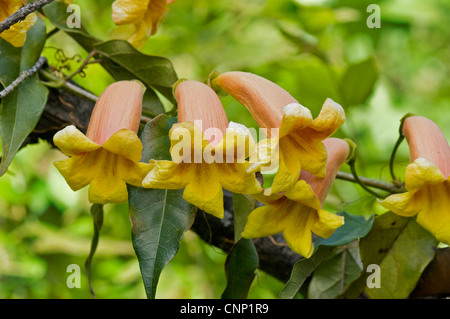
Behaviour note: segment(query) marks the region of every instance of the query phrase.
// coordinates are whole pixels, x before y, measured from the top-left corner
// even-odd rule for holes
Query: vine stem
[[[6,30],[7,30],[13,25],[23,20],[30,14],[38,10],[44,6],[54,1],[55,0],[36,0],[38,1],[28,3],[10,16],[5,19],[1,22],[0,23],[0,33],[1,33]]]
[[[19,85],[38,71],[43,65],[47,63],[47,59],[45,57],[41,56],[34,65],[33,67],[27,70],[21,72],[18,78],[17,78],[10,84],[0,92],[0,99],[4,98],[4,97],[10,93]]]
[[[67,91],[77,95],[90,101],[95,102],[99,99],[97,96],[75,85],[70,82],[66,82],[65,79],[59,77],[46,70],[41,69],[39,72],[43,77],[52,82],[43,82],[46,86],[59,89],[60,88],[67,90]]]
[[[358,177],[359,181],[355,178],[353,174],[351,174],[339,171],[337,174],[336,178],[360,184],[364,184],[364,185],[386,191],[392,194],[400,193],[404,192],[403,188],[401,188],[393,184],[391,184],[371,179],[364,177]]]

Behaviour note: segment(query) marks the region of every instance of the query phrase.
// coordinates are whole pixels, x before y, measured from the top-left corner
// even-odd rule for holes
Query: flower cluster
[[[183,198],[198,208],[219,218],[224,215],[223,188],[232,192],[252,195],[266,206],[255,209],[250,215],[242,236],[249,238],[260,237],[282,232],[290,248],[308,258],[312,253],[311,232],[323,237],[329,236],[344,223],[343,218],[321,208],[338,169],[348,155],[348,145],[345,141],[330,137],[346,119],[341,106],[329,99],[325,101],[323,108],[318,117],[313,119],[309,110],[297,102],[278,85],[253,74],[240,72],[229,72],[218,76],[210,86],[197,81],[180,81],[174,89],[178,110],[178,123],[174,124],[169,132],[171,160],[150,160],[148,164],[140,162],[143,147],[137,135],[142,107],[142,88],[138,83],[130,81],[119,81],[109,86],[100,97],[94,109],[86,135],[82,133],[73,126],[69,126],[57,133],[54,138],[55,145],[71,158],[54,163],[72,189],[76,190],[89,185],[89,200],[94,203],[122,202],[127,200],[127,184],[148,188],[171,189],[184,189]],[[248,128],[243,125],[229,121],[219,98],[212,87],[220,87],[248,107],[268,137],[257,143]],[[271,188],[264,189],[256,173],[274,165],[279,167]]]
[[[318,116],[313,118],[309,109],[301,105],[286,91],[275,83],[254,74],[242,72],[226,72],[210,80],[209,85],[196,81],[187,80],[176,83],[174,93],[178,109],[178,122],[171,127],[169,134],[171,160],[151,160],[147,163],[140,162],[143,147],[137,135],[142,107],[143,88],[138,83],[131,81],[120,81],[109,86],[100,97],[94,109],[86,135],[70,125],[55,135],[54,142],[70,158],[54,163],[74,191],[89,185],[89,200],[94,203],[127,202],[127,184],[156,189],[183,189],[183,199],[200,209],[219,218],[224,216],[223,190],[251,195],[263,205],[251,211],[242,234],[243,238],[256,238],[282,233],[289,247],[308,259],[314,251],[313,234],[326,238],[345,223],[344,218],[323,209],[324,202],[340,168],[349,155],[349,144],[344,140],[332,136],[346,120],[342,106],[327,98]],[[393,195],[379,202],[385,207],[402,216],[417,216],[417,221],[443,242],[450,243],[449,209],[450,205],[450,149],[444,136],[437,126],[426,118],[414,116],[404,120],[403,133],[409,143],[412,163],[406,169],[406,193]],[[216,90],[224,91],[246,106],[266,136],[258,143],[250,130],[243,125],[229,121]],[[264,189],[258,175],[277,167],[271,186]]]

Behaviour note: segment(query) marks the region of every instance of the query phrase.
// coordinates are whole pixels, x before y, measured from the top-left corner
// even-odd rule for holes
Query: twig
[[[368,186],[380,189],[388,192],[394,194],[404,192],[403,188],[401,188],[395,185],[371,179],[364,177],[358,177],[360,182]],[[337,174],[336,178],[356,183],[358,183],[358,182],[352,174],[347,173],[339,171]]]
[[[0,99],[4,98],[4,97],[10,93],[19,85],[28,78],[34,74],[46,63],[47,63],[47,59],[46,58],[41,56],[37,61],[33,67],[20,73],[19,77],[16,79],[3,90],[0,93]]]
[[[102,61],[100,60],[88,61],[97,54],[98,54],[98,51],[96,50],[92,50],[94,51],[91,51],[83,62],[77,70],[70,75],[65,78],[65,80],[66,82],[71,79],[76,75],[84,71],[82,70],[88,65],[94,63],[98,63]]]
[[[59,77],[46,70],[41,69],[40,72],[41,75],[48,80],[52,82],[43,82],[46,86],[54,88],[62,88],[66,90],[79,96],[94,102],[98,100],[97,96],[69,82],[65,82],[65,79]]]
[[[38,10],[44,6],[52,2],[54,0],[37,0],[37,1],[29,3],[21,8],[10,16],[1,22],[0,23],[0,33],[1,33],[6,30],[7,30],[13,25],[23,20],[30,14]]]

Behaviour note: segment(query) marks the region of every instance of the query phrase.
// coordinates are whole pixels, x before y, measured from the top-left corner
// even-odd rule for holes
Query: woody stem
[[[13,25],[23,20],[30,14],[38,10],[44,6],[54,1],[52,0],[36,0],[38,1],[28,3],[28,4],[22,7],[17,11],[13,13],[13,14],[2,21],[0,23],[0,33],[4,32],[3,31],[7,30]]]

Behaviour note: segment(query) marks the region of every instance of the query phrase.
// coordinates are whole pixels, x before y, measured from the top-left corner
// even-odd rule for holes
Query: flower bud
[[[225,134],[228,126],[228,120],[224,109],[219,98],[211,88],[205,84],[197,81],[183,81],[176,86],[175,91],[175,95],[178,105],[178,119],[179,123],[187,122],[191,122],[200,128],[206,139],[213,145],[218,143]]]
[[[92,113],[86,136],[97,144],[102,145],[115,133],[122,129],[127,129],[136,133],[138,132],[142,108],[143,89],[139,83],[131,81],[120,81],[112,84],[107,87],[100,96],[96,104]]]
[[[412,116],[405,119],[403,123],[403,133],[409,145],[411,162],[414,162],[418,158],[424,158],[435,165],[440,169],[444,176],[450,176],[450,147],[445,137],[439,127],[434,122],[427,118],[420,116]]]
[[[247,108],[259,126],[263,128],[279,128],[284,114],[283,107],[292,103],[298,103],[288,92],[276,84],[260,76],[250,73],[235,71],[221,74],[212,80],[212,87],[219,87],[225,91]]]

